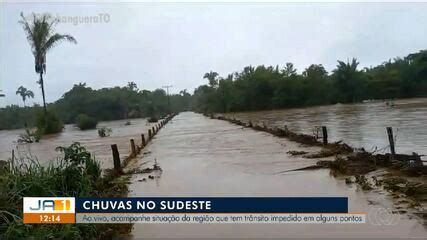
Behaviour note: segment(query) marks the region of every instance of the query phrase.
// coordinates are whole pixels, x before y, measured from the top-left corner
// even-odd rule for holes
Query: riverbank
[[[102,169],[99,161],[79,142],[75,142],[69,146],[60,146],[50,151],[58,150],[63,155],[54,162],[50,161],[44,165],[40,164],[36,158],[22,159],[12,159],[0,162],[0,205],[1,209],[0,216],[4,221],[0,225],[0,238],[8,239],[23,238],[58,238],[81,238],[85,239],[100,238],[112,239],[117,237],[127,238],[133,224],[102,224],[92,225],[84,224],[62,225],[56,227],[51,224],[23,224],[22,213],[22,197],[38,197],[47,195],[51,197],[57,196],[62,197],[126,197],[128,193],[128,182],[133,172],[123,171],[129,161],[136,157],[151,141],[161,128],[169,122],[176,114],[172,114],[156,122],[152,128],[148,130],[148,134],[140,135],[141,141],[139,145],[134,139],[130,139],[131,151],[125,158],[120,158],[116,143],[110,146],[113,152],[114,164],[114,169]]]
[[[427,216],[426,212],[427,206],[427,166],[425,166],[418,155],[414,153],[412,155],[396,154],[386,154],[372,153],[368,152],[363,149],[357,149],[341,142],[327,143],[327,133],[323,132],[323,142],[318,141],[318,136],[292,132],[287,128],[270,127],[264,123],[261,126],[250,121],[246,122],[233,118],[228,118],[222,115],[215,115],[211,114],[210,118],[215,119],[224,120],[240,126],[251,128],[257,131],[263,131],[278,137],[283,137],[301,144],[304,146],[321,146],[322,150],[314,154],[303,151],[293,150],[287,152],[288,154],[301,156],[309,159],[333,156],[334,160],[318,160],[315,165],[305,167],[297,170],[308,170],[324,168],[329,168],[334,176],[341,175],[346,176],[345,180],[346,184],[357,184],[365,191],[369,190],[386,191],[390,193],[393,197],[396,208],[395,212],[403,214],[409,213],[423,219],[425,226],[427,222]]]
[[[46,166],[40,165],[35,158],[28,162],[11,162],[0,169],[0,216],[2,220],[0,224],[0,239],[25,239],[29,238],[40,239],[48,238],[59,239],[75,239],[110,238],[121,235],[127,235],[131,229],[131,224],[116,225],[98,224],[100,225],[80,224],[23,224],[23,197],[81,197],[85,196],[98,197],[122,197],[127,195],[128,191],[127,181],[129,177],[118,176],[113,170],[102,170],[98,161],[82,146],[78,143],[71,144],[73,145],[61,147],[62,151],[67,153],[55,162],[51,162]],[[40,221],[52,222],[40,219]],[[58,215],[57,221],[61,219]]]
[[[71,144],[75,141],[79,141],[83,145],[92,153],[101,164],[101,168],[106,169],[113,167],[113,160],[110,145],[117,144],[118,149],[124,159],[129,155],[130,147],[129,139],[136,139],[140,143],[141,134],[145,133],[155,125],[155,123],[150,123],[144,118],[139,119],[135,119],[101,122],[98,125],[98,129],[103,127],[113,129],[109,137],[99,137],[97,129],[86,130],[84,131],[80,130],[74,125],[65,125],[64,131],[60,133],[44,136],[39,143],[17,143],[19,135],[23,133],[25,129],[11,130],[6,130],[0,131],[0,160],[6,160],[12,156],[12,150],[14,150],[16,158],[24,158],[28,156],[37,157],[42,164],[46,164],[60,156],[59,152],[53,150],[58,146],[67,146]]]
[[[167,125],[153,140],[153,144],[144,149],[140,156],[129,162],[128,168],[135,169],[151,168],[155,162],[161,167],[162,171],[132,174],[129,196],[170,196],[246,196],[349,196],[349,211],[354,212],[368,212],[368,223],[361,225],[306,225],[266,224],[260,225],[228,224],[162,224],[134,225],[131,235],[136,238],[162,238],[179,237],[183,238],[218,237],[268,238],[277,237],[358,237],[423,237],[427,232],[418,218],[404,214],[396,214],[392,212],[397,210],[394,205],[392,196],[386,194],[386,191],[365,191],[357,184],[347,185],[343,176],[332,177],[328,169],[320,169],[312,171],[291,171],[313,165],[319,160],[288,154],[289,151],[304,151],[313,154],[321,150],[319,146],[302,146],[298,143],[263,132],[194,114],[186,112],[175,117],[172,124]],[[386,224],[388,220],[393,220],[391,226]],[[321,160],[334,160],[330,156]]]

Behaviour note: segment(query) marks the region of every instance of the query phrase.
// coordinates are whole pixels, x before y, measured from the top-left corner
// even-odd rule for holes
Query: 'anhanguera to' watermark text
[[[110,14],[106,13],[98,13],[100,14],[89,16],[69,16],[61,15],[57,14],[56,17],[60,23],[70,23],[74,25],[85,24],[109,23],[111,19],[110,18]]]

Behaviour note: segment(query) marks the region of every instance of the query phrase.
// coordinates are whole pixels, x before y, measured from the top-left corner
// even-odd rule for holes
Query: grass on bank
[[[5,168],[0,176],[0,210],[0,239],[24,239],[28,238],[39,239],[106,239],[110,238],[114,235],[130,231],[130,226],[125,224],[115,226],[103,224],[92,225],[88,224],[37,224],[31,225],[22,223],[22,197],[110,197],[125,196],[127,193],[127,186],[125,181],[117,181],[112,171],[107,171],[103,174],[98,161],[82,146],[78,143],[74,143],[68,147],[59,147],[56,149],[64,153],[64,157],[60,159],[54,164],[43,166],[36,160],[32,159],[27,159],[23,162],[12,167]]]

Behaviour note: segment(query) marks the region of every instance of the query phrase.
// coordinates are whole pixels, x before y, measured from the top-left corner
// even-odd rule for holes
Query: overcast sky
[[[65,42],[47,54],[47,72],[45,79],[47,101],[52,102],[58,99],[76,83],[83,82],[94,88],[123,86],[130,81],[135,81],[140,88],[152,90],[167,85],[173,85],[172,93],[186,88],[191,92],[198,86],[207,82],[202,77],[205,72],[215,70],[223,77],[248,65],[283,65],[287,62],[292,62],[300,72],[311,63],[322,63],[329,72],[335,67],[337,59],[344,60],[355,57],[361,62],[361,67],[376,65],[396,56],[402,56],[427,48],[427,3],[381,3],[377,4],[361,3],[277,3],[271,4],[249,3],[180,3],[56,4],[2,3],[0,11],[0,88],[7,97],[0,99],[0,106],[11,104],[22,104],[21,98],[15,95],[16,89],[22,85],[34,91],[36,97],[28,103],[41,102],[41,91],[36,83],[38,77],[34,70],[34,59],[22,28],[18,23],[21,10],[24,14],[48,12],[59,17],[92,17],[107,14],[102,22],[95,23],[63,22],[57,26],[57,32],[72,34],[78,42],[77,46]]]

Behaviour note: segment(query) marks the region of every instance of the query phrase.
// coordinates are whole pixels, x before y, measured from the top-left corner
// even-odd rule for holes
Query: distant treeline
[[[427,96],[427,49],[405,57],[394,59],[372,68],[359,69],[357,60],[353,59],[347,62],[339,61],[336,68],[329,74],[321,64],[312,64],[299,74],[291,62],[282,67],[276,66],[268,66],[246,67],[240,72],[233,73],[224,78],[213,72],[206,73],[204,77],[210,83],[197,87],[192,95],[184,91],[169,96],[169,106],[167,93],[162,88],[153,91],[139,90],[135,83],[130,82],[124,87],[104,88],[97,90],[87,87],[84,83],[77,84],[57,101],[48,105],[48,110],[56,115],[65,123],[74,123],[78,114],[85,114],[100,121],[144,117],[161,116],[169,112],[177,112],[189,110],[206,113],[213,112],[225,112],[259,110],[328,104],[359,102],[366,99],[382,99],[407,98],[421,96]],[[0,130],[5,129],[22,128],[26,123],[31,127],[43,108],[38,105],[31,107],[19,107],[15,104],[0,110]]]
[[[57,101],[48,105],[48,110],[56,115],[65,123],[75,123],[76,117],[80,114],[85,114],[100,121],[107,120],[113,120],[129,118],[148,117],[159,117],[171,112],[177,112],[190,110],[191,95],[184,90],[177,94],[170,95],[168,101],[168,96],[163,89],[159,89],[152,91],[138,89],[135,83],[131,82],[125,87],[104,88],[97,90],[87,87],[85,83],[76,84],[71,90],[67,92]],[[20,107],[16,105],[12,105],[0,110],[0,130],[5,129],[23,128],[25,124],[33,126],[37,116],[44,110],[39,104],[32,107]]]
[[[205,73],[205,78],[209,79],[209,84],[198,87],[195,91],[193,97],[193,108],[199,112],[227,112],[271,109],[328,104],[357,102],[368,99],[382,99],[405,98],[421,96],[427,96],[427,49],[401,58],[394,59],[372,68],[358,69],[358,62],[355,58],[348,62],[338,61],[337,67],[329,74],[321,64],[314,64],[305,69],[302,74],[298,74],[292,63],[287,63],[284,67],[270,66],[245,67],[242,71],[230,74],[226,77],[219,77],[216,72]]]

